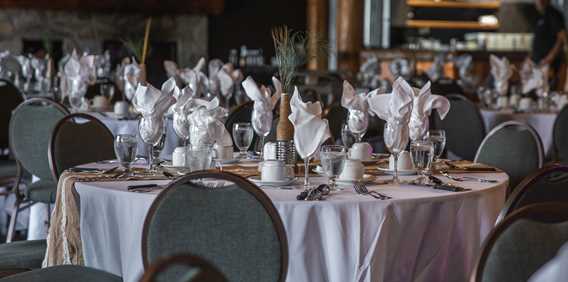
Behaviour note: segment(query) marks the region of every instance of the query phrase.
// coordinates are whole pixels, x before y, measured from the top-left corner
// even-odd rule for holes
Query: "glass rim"
[[[253,125],[249,122],[237,122],[239,123],[235,123],[233,124],[233,128],[236,126],[240,126],[238,125],[245,126],[249,126]]]
[[[326,151],[323,149],[337,149],[346,150],[346,147],[342,145],[322,145],[320,149],[320,151]]]

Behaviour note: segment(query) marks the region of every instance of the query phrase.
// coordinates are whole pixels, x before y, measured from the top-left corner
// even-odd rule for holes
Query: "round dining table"
[[[286,232],[289,251],[289,265],[286,281],[325,281],[334,282],[357,281],[466,281],[469,275],[484,239],[493,227],[498,214],[504,203],[508,177],[504,172],[469,173],[468,176],[496,180],[496,183],[471,182],[453,182],[441,176],[443,180],[472,190],[464,192],[454,192],[435,189],[429,186],[380,184],[392,176],[378,175],[376,184],[370,183],[366,186],[393,198],[389,200],[379,200],[367,195],[357,194],[351,186],[345,186],[343,190],[331,193],[324,201],[300,201],[295,198],[302,190],[300,178],[295,189],[265,188],[261,189],[271,200],[282,219]],[[123,277],[124,281],[137,281],[144,270],[142,260],[141,239],[144,222],[147,212],[161,189],[143,193],[128,191],[127,186],[132,185],[132,181],[115,181],[111,182],[76,182],[75,187],[80,203],[80,231],[85,265],[107,271]],[[167,185],[169,180],[143,180],[135,183]],[[311,177],[312,183],[323,183],[327,179],[320,177]],[[403,176],[402,181],[410,181],[417,176]]]
[[[553,133],[554,125],[558,112],[514,112],[511,110],[499,110],[481,109],[481,113],[487,132],[488,132],[496,126],[507,121],[519,121],[530,125],[535,129],[542,141],[544,149],[545,156],[551,157],[553,145]]]

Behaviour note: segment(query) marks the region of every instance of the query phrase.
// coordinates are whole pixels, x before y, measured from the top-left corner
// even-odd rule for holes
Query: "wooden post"
[[[308,31],[310,38],[315,39],[310,41],[308,47],[309,60],[308,63],[308,69],[316,71],[327,71],[328,67],[327,54],[318,54],[318,41],[326,42],[328,39],[328,0],[307,0],[307,19]]]
[[[363,22],[363,0],[337,0],[336,36],[337,40],[338,60],[338,70],[347,72],[353,75],[358,71],[360,59],[360,52],[362,48]]]

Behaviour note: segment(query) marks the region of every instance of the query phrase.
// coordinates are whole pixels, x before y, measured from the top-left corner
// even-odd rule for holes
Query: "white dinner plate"
[[[339,185],[351,185],[357,182],[368,183],[369,183],[373,182],[376,178],[375,176],[367,174],[363,174],[363,179],[359,181],[349,180],[343,180],[339,178],[338,178],[334,181]]]
[[[409,169],[405,170],[398,170],[398,174],[401,175],[414,175],[416,174],[416,170],[414,169]],[[378,166],[377,169],[382,172],[386,174],[392,175],[394,174],[394,170],[390,170],[388,167],[382,166]]]
[[[249,180],[259,186],[264,186],[262,185],[271,186],[286,186],[290,185],[295,182],[296,178],[294,177],[288,177],[280,181],[262,181],[259,176],[253,176],[249,178]]]

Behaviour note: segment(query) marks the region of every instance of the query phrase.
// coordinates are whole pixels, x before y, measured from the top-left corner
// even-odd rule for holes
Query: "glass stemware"
[[[410,147],[410,151],[412,162],[415,168],[419,171],[420,176],[417,180],[418,183],[422,183],[426,179],[426,175],[430,168],[431,163],[434,156],[434,147],[432,142],[428,140],[417,140],[411,142]]]
[[[407,126],[396,121],[391,122],[386,122],[384,129],[384,141],[385,145],[390,152],[393,156],[394,162],[394,168],[393,183],[398,184],[400,183],[398,175],[398,159],[399,155],[406,147],[409,141],[408,126]]]
[[[356,110],[349,110],[349,114],[347,120],[347,124],[350,130],[356,138],[356,142],[359,143],[361,142],[363,137],[367,131],[369,120],[368,113],[362,111]]]
[[[241,158],[246,158],[246,152],[252,142],[253,134],[253,129],[250,123],[234,123],[232,130],[233,137],[235,144],[240,151]]]
[[[213,152],[212,145],[208,144],[201,144],[203,145],[191,146],[187,152],[186,157],[186,165],[190,170],[191,172],[195,171],[204,170],[212,168],[213,160]]]
[[[136,156],[137,140],[135,135],[125,134],[120,134],[116,136],[114,143],[114,147],[115,155],[118,161],[127,174],[129,172],[131,165],[135,160]]]
[[[270,133],[272,126],[273,115],[272,111],[264,112],[259,112],[254,110],[252,114],[252,125],[254,130],[261,138],[260,159],[263,160],[264,154],[264,149],[265,139]]]
[[[351,148],[352,145],[356,142],[357,142],[355,134],[351,131],[348,124],[344,124],[342,128],[341,135],[342,142],[345,147],[347,148]]]
[[[148,128],[149,123],[144,123],[144,118],[140,119],[139,124],[139,130],[142,141],[150,146],[150,151],[148,154],[148,167],[151,172],[156,172],[158,167],[160,163],[160,159],[159,157],[161,152],[164,147],[166,138],[166,118],[164,117],[161,124],[154,124],[153,127]]]
[[[320,158],[321,164],[323,171],[329,179],[329,185],[332,191],[337,191],[336,184],[335,180],[341,172],[343,166],[343,162],[346,156],[346,150],[344,146],[338,145],[324,145],[320,150]]]
[[[437,163],[444,151],[446,142],[446,134],[444,130],[430,130],[427,135],[426,138],[428,140],[432,143],[434,150],[433,163]]]

